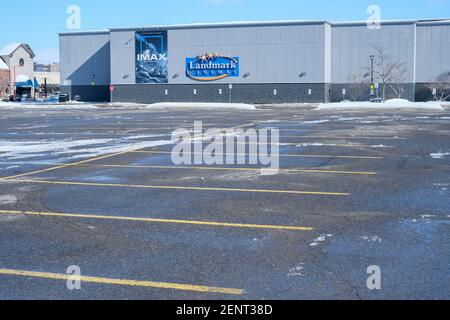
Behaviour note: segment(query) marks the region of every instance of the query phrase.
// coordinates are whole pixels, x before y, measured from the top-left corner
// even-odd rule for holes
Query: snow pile
[[[336,103],[330,103],[320,104],[317,108],[317,110],[330,110],[337,109],[335,110],[356,109],[371,109],[375,110],[384,109],[415,109],[438,110],[445,110],[438,102],[411,102],[407,100],[401,99],[392,99],[387,101],[384,103],[372,103],[367,101],[365,102],[352,102],[348,101]]]
[[[161,103],[151,104],[147,106],[150,108],[176,108],[199,109],[219,109],[240,110],[256,110],[256,106],[248,104],[228,103],[174,103],[170,102],[168,103]]]
[[[107,104],[112,107],[130,108],[144,108],[148,106],[147,104],[136,103],[126,102],[115,102]]]
[[[163,103],[147,104],[127,102],[115,102],[107,104],[113,107],[132,108],[145,108],[164,109],[168,108],[177,109],[218,109],[241,110],[256,110],[256,107],[254,105],[233,103],[202,103],[180,102],[167,102]]]

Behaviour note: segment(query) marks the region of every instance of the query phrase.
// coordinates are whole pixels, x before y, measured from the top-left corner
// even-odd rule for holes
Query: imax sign
[[[186,58],[186,76],[194,80],[201,81],[214,81],[222,79],[229,77],[239,77],[239,57],[230,57],[224,56],[217,54],[203,54],[195,58]]]
[[[164,61],[168,60],[167,54],[153,54],[145,53],[143,54],[137,54],[137,61],[141,62],[144,61]]]

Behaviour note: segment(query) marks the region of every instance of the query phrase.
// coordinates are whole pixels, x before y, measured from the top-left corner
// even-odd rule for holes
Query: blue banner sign
[[[229,57],[216,54],[203,54],[195,58],[186,58],[186,76],[197,81],[215,81],[229,77],[239,77],[239,57]]]
[[[139,84],[164,83],[168,83],[168,50],[167,31],[163,31],[159,32],[136,32],[136,83]]]

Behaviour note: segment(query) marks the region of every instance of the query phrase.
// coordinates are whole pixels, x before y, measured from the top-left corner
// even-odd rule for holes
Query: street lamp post
[[[370,101],[373,102],[374,102],[375,89],[374,78],[374,60],[375,56],[373,55],[370,56],[371,62],[371,76],[370,93]]]

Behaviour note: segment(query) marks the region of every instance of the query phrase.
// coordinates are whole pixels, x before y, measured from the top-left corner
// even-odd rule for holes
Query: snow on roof
[[[21,43],[10,43],[3,47],[0,51],[0,56],[3,56],[10,55],[20,47],[22,46],[30,55],[32,59],[33,57],[34,59],[35,55],[33,51],[30,47],[29,45]]]
[[[17,49],[21,44],[19,43],[10,43],[3,47],[0,51],[0,55],[9,55]]]
[[[0,70],[9,70],[9,68],[7,64],[0,58]]]
[[[29,77],[25,75],[17,75],[16,80],[16,82],[27,82],[31,80],[30,77]]]

